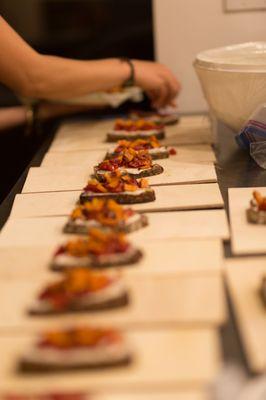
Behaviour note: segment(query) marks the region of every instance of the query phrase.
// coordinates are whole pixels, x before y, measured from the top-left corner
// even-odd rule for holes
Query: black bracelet
[[[35,102],[30,102],[26,103],[25,108],[26,106],[26,124],[25,135],[28,136],[32,136],[32,135],[37,133],[36,131],[38,127],[39,123],[37,113],[38,113],[39,103],[40,105],[39,101],[33,101]]]
[[[126,57],[122,57],[121,59],[120,57],[120,61],[128,64],[130,68],[130,75],[128,79],[124,82],[122,86],[125,87],[131,87],[135,85],[135,68],[133,63],[132,60]]]

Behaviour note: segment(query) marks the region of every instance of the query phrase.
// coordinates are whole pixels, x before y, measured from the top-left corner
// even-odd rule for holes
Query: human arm
[[[4,19],[0,17],[0,81],[10,88],[20,96],[34,98],[50,100],[60,100],[77,96],[81,96],[96,91],[107,90],[120,85],[129,77],[130,71],[128,64],[117,59],[110,59],[87,61],[74,60],[40,54],[33,49],[10,27]],[[173,74],[162,64],[133,60],[136,74],[136,84],[142,88],[152,100],[154,106],[161,107],[172,102],[179,90],[180,86]]]

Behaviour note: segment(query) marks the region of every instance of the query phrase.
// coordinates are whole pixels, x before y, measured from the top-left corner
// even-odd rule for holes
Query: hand
[[[135,68],[135,77],[136,85],[142,88],[150,99],[153,107],[157,109],[168,105],[172,105],[181,88],[180,84],[171,71],[165,66],[159,63],[136,60],[133,61]]]

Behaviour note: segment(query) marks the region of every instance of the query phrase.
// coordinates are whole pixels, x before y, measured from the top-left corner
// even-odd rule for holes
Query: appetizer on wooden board
[[[43,372],[57,372],[76,369],[98,369],[128,365],[132,359],[131,351],[124,336],[120,331],[110,328],[102,328],[83,326],[51,331],[46,332],[40,335],[36,342],[30,348],[25,351],[20,360],[19,365],[21,371],[34,373]]]
[[[168,158],[171,155],[176,155],[176,151],[174,148],[170,148],[170,149],[166,146],[161,145],[161,144],[154,135],[149,138],[143,139],[137,139],[132,141],[128,140],[122,140],[118,141],[117,145],[110,149],[107,153],[105,159],[109,159],[124,152],[125,150],[132,149],[136,151],[141,151],[146,150],[149,154],[153,160]]]
[[[103,198],[114,199],[120,204],[131,204],[151,202],[155,200],[155,194],[154,190],[150,188],[147,180],[143,178],[139,180],[137,180],[133,177],[127,174],[123,174],[119,171],[109,173],[105,173],[102,178],[101,183],[99,180],[95,179],[90,180],[80,196],[80,203],[82,204],[85,202],[94,198]]]
[[[91,267],[100,268],[118,266],[134,264],[142,258],[142,252],[128,242],[124,234],[113,232],[104,232],[96,228],[92,228],[87,237],[74,239],[59,247],[54,256],[51,265],[51,269],[59,271],[76,267]]]
[[[253,197],[250,202],[250,206],[247,210],[247,218],[250,223],[259,224],[266,224],[266,197],[262,196],[262,195],[259,191],[255,190],[253,193]]]
[[[158,124],[152,121],[148,121],[144,119],[140,119],[135,121],[130,119],[126,120],[124,119],[120,119],[115,122],[113,130],[107,133],[107,142],[115,142],[122,139],[133,140],[145,138],[153,136],[160,140],[165,138],[164,124]]]
[[[177,108],[173,107],[167,107],[162,109],[156,110],[131,110],[129,116],[131,119],[135,120],[142,119],[146,119],[154,122],[158,124],[171,125],[176,124],[179,120],[179,113]]]
[[[113,230],[126,233],[130,233],[148,225],[148,219],[145,215],[137,213],[131,208],[124,208],[114,200],[110,199],[104,199],[94,198],[92,200],[76,206],[76,207],[72,212],[68,221],[64,227],[64,233],[79,234],[88,234],[89,229],[96,228],[107,230]]]
[[[76,312],[82,312],[86,311],[93,312],[123,307],[129,303],[129,295],[125,284],[120,274],[113,271],[104,272],[82,268],[74,268],[66,271],[64,277],[52,283],[45,286],[40,292],[37,298],[32,304],[29,309],[29,314],[38,316],[53,315]]]
[[[121,153],[103,161],[97,165],[94,169],[94,174],[100,181],[106,172],[110,172],[119,171],[123,174],[127,174],[136,178],[141,178],[160,174],[164,171],[163,167],[157,164],[152,164],[152,159],[147,150],[143,150],[137,151],[131,148],[126,149]]]

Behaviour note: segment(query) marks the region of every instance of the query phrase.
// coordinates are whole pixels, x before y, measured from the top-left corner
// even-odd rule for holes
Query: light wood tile
[[[25,387],[34,390],[41,390],[48,387],[52,389],[62,387],[66,390],[76,389],[80,391],[97,390],[112,390],[116,389],[125,390],[153,390],[167,388],[174,390],[181,389],[201,388],[212,381],[215,377],[220,367],[220,349],[218,332],[211,329],[181,329],[159,330],[153,331],[133,331],[127,332],[128,339],[134,351],[135,359],[131,366],[99,371],[79,371],[79,372],[42,375],[32,374],[23,375],[16,372],[17,361],[30,345],[36,335],[0,336],[1,359],[0,368],[0,381],[5,382],[6,388]]]
[[[203,209],[224,208],[223,200],[217,183],[209,183],[207,184],[179,185],[159,186],[155,188],[156,192],[156,200],[152,202],[132,205],[133,208],[142,212],[148,212]],[[11,213],[11,217],[29,217],[52,216],[60,216],[69,215],[74,206],[79,198],[81,191],[70,191],[66,192],[56,192],[42,193],[22,194],[16,196]]]
[[[185,239],[183,240],[171,240],[160,242],[145,242],[145,246],[139,246],[144,252],[144,256],[136,265],[121,268],[122,272],[128,275],[146,275],[185,274],[219,274],[223,268],[223,262],[222,245],[219,239]],[[56,247],[56,243],[52,242],[44,244],[36,241],[34,245],[25,246],[25,243],[20,246],[13,245],[0,247],[0,278],[12,280],[21,279],[27,279],[42,280],[44,276],[47,276],[51,259]]]
[[[93,165],[88,166],[78,167],[58,167],[40,168],[36,167],[30,168],[26,181],[23,188],[22,193],[60,192],[61,191],[81,190],[85,187],[93,172]],[[166,160],[158,160],[158,164],[164,168],[164,172],[161,174],[149,177],[148,180],[151,186],[175,184],[200,183],[216,182],[217,178],[214,166],[206,164],[197,164],[181,163],[168,159]]]
[[[240,258],[226,261],[226,275],[236,317],[241,337],[250,369],[256,372],[266,372],[266,354],[264,350],[264,346],[266,334],[266,309],[263,304],[258,292],[262,276],[266,275],[266,257],[261,257],[255,258],[250,257],[246,258]]]
[[[0,332],[11,332],[16,333],[29,332],[35,329],[47,329],[55,324],[64,324],[69,325],[74,323],[99,324],[104,324],[126,328],[155,328],[165,327],[171,328],[183,326],[219,326],[226,321],[226,309],[222,278],[220,275],[178,275],[168,274],[164,276],[124,276],[129,295],[129,304],[121,308],[91,313],[86,312],[55,316],[32,316],[28,315],[29,306],[33,303],[44,286],[45,282],[54,282],[61,278],[55,275],[53,279],[40,281],[27,280],[0,281]]]
[[[104,157],[107,151],[112,148],[110,144],[106,143],[106,150],[86,150],[62,152],[50,152],[46,153],[41,165],[43,167],[51,167],[84,166],[88,167],[91,165],[93,166],[100,162]],[[172,147],[176,150],[177,154],[170,157],[170,159],[178,162],[189,163],[211,163],[216,160],[215,155],[210,145],[191,145],[187,146],[183,145],[185,146]]]
[[[265,239],[266,229],[266,225],[260,225],[249,223],[246,216],[246,211],[249,207],[249,204],[252,197],[252,193],[254,190],[258,190],[264,195],[266,195],[266,188],[252,188],[230,188],[229,191],[230,220],[231,224],[232,242],[232,247],[233,253],[238,255],[243,254],[255,254],[266,253],[266,243]]]

